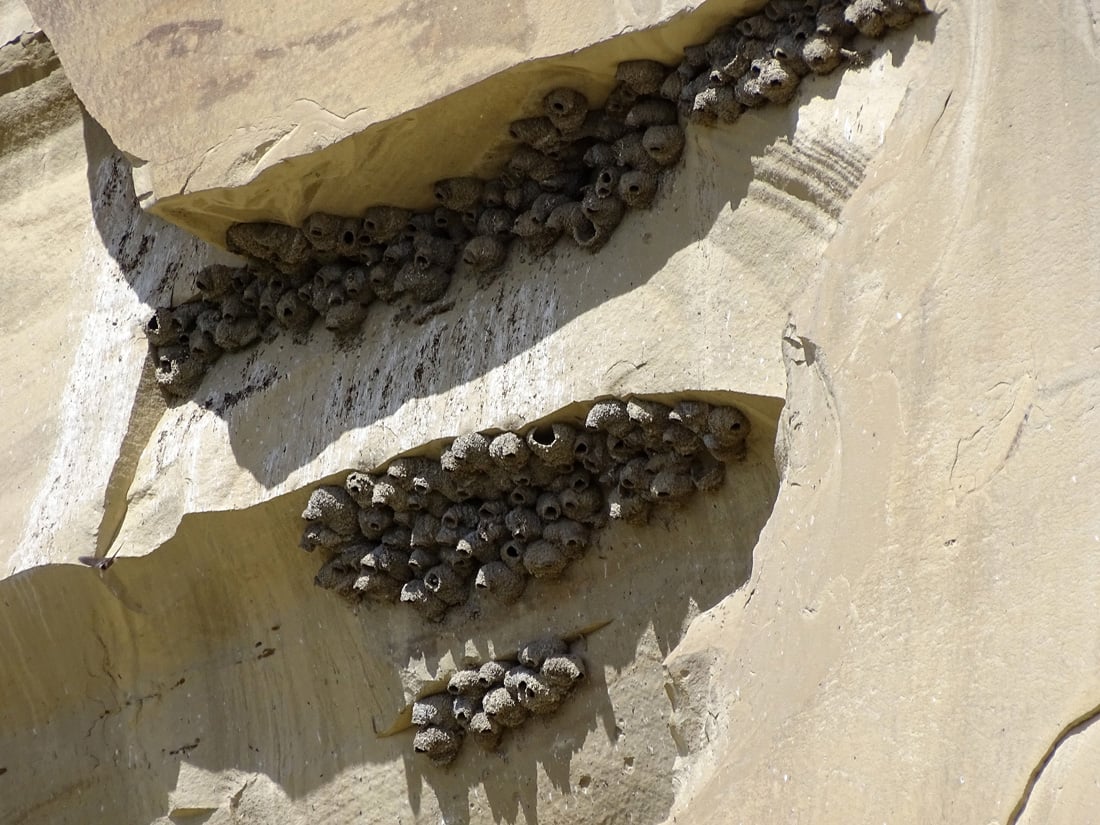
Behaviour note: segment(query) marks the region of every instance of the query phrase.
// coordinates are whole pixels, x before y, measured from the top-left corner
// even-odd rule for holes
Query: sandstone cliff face
[[[1086,6],[1035,9],[949,4],[875,45],[865,68],[804,81],[790,107],[753,110],[732,127],[688,128],[685,152],[652,211],[632,213],[598,256],[562,247],[534,262],[514,260],[492,284],[455,283],[452,306],[416,326],[377,306],[352,346],[321,328],[218,360],[192,399],[167,404],[156,390],[141,328],[154,306],[190,297],[198,270],[233,257],[140,210],[139,199],[212,240],[233,219],[300,219],[316,209],[360,206],[396,189],[474,170],[491,134],[563,78],[607,89],[607,66],[655,48],[663,60],[734,7],[710,4],[661,28],[681,7],[641,4],[554,30],[518,15],[523,55],[449,35],[455,66],[382,84],[386,94],[310,142],[287,107],[311,84],[334,90],[312,108],[348,115],[365,105],[333,68],[294,55],[321,42],[290,9],[275,12],[234,72],[213,72],[211,58],[250,29],[239,21],[205,33],[191,16],[127,22],[99,40],[124,48],[157,32],[165,63],[216,78],[201,114],[162,92],[127,110],[135,61],[98,58],[77,33],[86,19],[64,4],[32,4],[83,101],[127,154],[149,160],[135,197],[129,162],[80,110],[40,37],[15,42],[22,79],[0,98],[6,134],[28,136],[3,154],[5,250],[21,267],[2,313],[5,444],[13,475],[3,494],[8,578],[1,583],[0,820],[18,822],[771,822],[1084,822],[1093,816],[1100,592],[1095,341],[1100,312],[1097,155],[1097,27]],[[319,560],[296,547],[311,489],[467,431],[519,428],[597,397],[640,394],[671,400],[684,394],[741,406],[754,424],[747,459],[730,465],[726,486],[641,525],[613,524],[559,582],[537,582],[524,601],[434,625],[386,604],[357,610],[312,583]],[[408,705],[467,662],[512,656],[527,638],[581,634],[590,679],[555,714],[517,729],[494,756],[467,747],[447,769],[413,754]],[[375,189],[330,183],[370,150],[388,169]],[[392,136],[439,145],[431,123],[462,126],[433,166]],[[330,46],[361,54],[364,37],[349,22]],[[32,28],[18,8],[2,16],[7,41]],[[68,562],[121,550],[120,560],[102,572]],[[601,41],[560,61],[522,62]],[[235,82],[266,109],[242,110]],[[300,62],[302,90],[283,81]],[[257,71],[265,48],[278,71]]]

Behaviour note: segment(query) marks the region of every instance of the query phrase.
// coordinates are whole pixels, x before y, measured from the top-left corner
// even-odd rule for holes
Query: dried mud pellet
[[[449,238],[436,237],[425,233],[419,233],[413,239],[413,264],[422,269],[430,267],[441,267],[446,269],[452,266],[455,260],[456,246]]]
[[[674,102],[658,98],[647,98],[637,102],[628,113],[624,122],[628,127],[645,129],[650,126],[675,124],[678,120],[677,108]]]
[[[501,207],[497,207],[484,210],[479,217],[476,228],[477,234],[481,235],[500,236],[509,234],[514,223],[515,215],[511,210]]]
[[[589,529],[575,520],[564,518],[547,525],[543,531],[543,538],[555,545],[562,548],[567,557],[571,559],[579,558],[588,544],[590,535]]]
[[[661,87],[658,92],[661,97],[674,103],[680,99],[681,92],[686,82],[693,78],[694,74],[685,75],[679,71],[672,71],[664,80]]]
[[[709,86],[697,94],[693,99],[689,116],[692,121],[706,125],[713,125],[719,122],[730,124],[737,121],[745,108],[737,99],[734,88],[729,86]]]
[[[564,691],[552,685],[538,672],[522,665],[511,669],[505,677],[505,688],[516,697],[517,702],[525,709],[534,714],[548,714],[557,709],[565,695]]]
[[[402,582],[384,573],[376,571],[364,571],[357,576],[352,586],[352,590],[362,597],[382,602],[393,603],[399,599],[402,587]]]
[[[335,250],[339,227],[341,220],[340,216],[319,212],[309,215],[303,222],[302,229],[311,246],[316,250],[324,252]]]
[[[499,746],[503,731],[503,726],[483,711],[474,714],[469,723],[469,734],[478,746],[487,751],[493,751]]]
[[[435,693],[421,697],[413,702],[411,710],[411,723],[419,727],[434,726],[449,728],[455,727],[453,712],[453,697],[445,693]]]
[[[562,547],[543,539],[539,539],[528,544],[524,553],[523,559],[524,567],[530,575],[536,578],[557,578],[569,564],[569,558]]]
[[[561,87],[553,90],[546,95],[543,100],[543,107],[546,114],[555,127],[562,132],[568,132],[578,128],[582,125],[588,112],[588,101],[585,95],[578,90],[566,87]]]
[[[504,679],[508,668],[498,661],[487,661],[480,666],[478,676],[479,684],[487,690],[491,688],[503,685]]]
[[[482,704],[486,715],[496,723],[505,727],[517,727],[528,718],[528,711],[520,705],[507,688],[501,686],[489,690],[483,699]]]
[[[617,490],[613,490],[608,496],[608,514],[611,519],[639,525],[647,523],[650,510],[650,503],[638,495]]]
[[[400,596],[400,601],[411,605],[422,613],[424,617],[431,621],[440,621],[446,613],[448,605],[426,588],[422,579],[414,578],[403,585]]]
[[[614,143],[612,147],[617,164],[622,166],[645,171],[655,171],[659,166],[646,150],[643,141],[643,134],[636,131],[625,135]]]
[[[591,407],[586,418],[586,427],[590,429],[604,432],[621,437],[626,435],[634,426],[627,411],[626,402],[620,400],[598,401]]]
[[[577,655],[563,652],[548,655],[541,664],[540,673],[548,684],[560,688],[570,689],[586,677],[586,667],[582,658]]]
[[[570,489],[563,490],[559,495],[562,502],[563,512],[568,519],[590,525],[593,521],[599,521],[604,509],[604,502],[599,488],[594,487],[580,492]]]
[[[725,467],[724,463],[716,459],[708,453],[701,453],[693,458],[690,470],[692,481],[696,489],[703,492],[709,492],[720,488],[725,480]]]
[[[392,206],[382,205],[369,208],[364,213],[362,222],[365,233],[376,243],[389,243],[398,237],[413,214],[409,210]]]
[[[481,711],[481,696],[459,695],[454,698],[453,703],[453,711],[456,719],[459,725],[464,728],[468,728],[470,721],[475,714]]]
[[[656,163],[661,166],[669,166],[676,162],[682,153],[685,144],[685,140],[682,128],[678,125],[657,125],[647,128],[642,139],[643,148]]]
[[[401,549],[379,545],[363,556],[360,563],[362,567],[371,569],[387,575],[403,583],[412,579],[413,573],[408,563],[409,559],[409,553]]]
[[[465,695],[480,698],[486,691],[486,687],[481,685],[478,679],[479,675],[479,668],[474,667],[457,671],[448,679],[447,690],[452,696]]]
[[[446,766],[452,762],[460,750],[462,739],[460,734],[453,730],[432,726],[420,729],[414,736],[413,745],[416,752],[428,756],[437,766]]]
[[[738,22],[737,29],[744,37],[760,40],[767,40],[772,38],[778,33],[778,26],[764,14],[757,14],[745,18]]]
[[[409,565],[415,576],[422,578],[431,569],[438,565],[440,561],[439,555],[433,548],[413,548],[409,555]]]
[[[802,47],[802,57],[805,63],[813,73],[821,75],[827,74],[835,70],[842,61],[841,51],[842,45],[840,38],[832,35],[817,34],[806,40]]]
[[[576,436],[575,430],[569,425],[562,423],[552,423],[533,428],[527,435],[526,442],[532,454],[548,465],[558,467],[572,466],[573,461],[573,446]]]
[[[233,286],[233,280],[234,268],[223,265],[211,265],[200,271],[196,276],[195,284],[201,294],[203,299],[207,301],[213,301],[228,294]]]
[[[316,488],[312,493],[300,517],[308,521],[319,521],[328,527],[343,535],[354,535],[358,530],[357,505],[345,488],[331,485]]]
[[[447,605],[455,605],[465,601],[468,594],[466,579],[460,572],[446,564],[439,564],[427,571],[424,575],[424,586],[439,599]]]
[[[540,519],[545,524],[554,521],[561,517],[562,513],[562,507],[561,502],[557,494],[550,492],[543,492],[538,498],[535,504],[535,511]]]
[[[504,522],[508,533],[514,538],[524,542],[532,541],[541,535],[541,521],[533,509],[526,507],[514,507],[506,514]]]
[[[481,179],[474,177],[463,177],[459,178],[450,178],[438,181],[433,185],[433,195],[437,203],[447,208],[459,211],[470,209],[478,204],[483,193],[484,183]]]
[[[523,560],[526,550],[526,545],[523,541],[516,539],[511,539],[503,543],[500,548],[500,558],[502,562],[512,570],[526,574],[526,569],[523,564]]]
[[[618,194],[623,203],[630,208],[645,209],[651,207],[657,191],[658,179],[656,173],[634,170],[630,170],[621,175],[618,185]]]
[[[545,636],[538,639],[533,639],[520,648],[518,655],[519,663],[530,669],[537,670],[542,667],[542,662],[551,656],[558,656],[569,651],[569,646],[560,638],[553,636]]]
[[[681,501],[695,490],[690,473],[686,470],[675,470],[669,469],[657,473],[649,484],[649,492],[651,500],[661,503],[671,503]]]
[[[503,238],[495,235],[479,235],[468,241],[463,251],[462,259],[465,264],[476,271],[482,272],[494,270],[502,266],[506,260],[508,251],[507,241]]]
[[[665,65],[653,60],[633,60],[620,63],[616,69],[615,78],[621,83],[627,85],[637,96],[657,94],[669,70]]]
[[[517,569],[513,569],[502,561],[496,560],[485,564],[479,569],[475,579],[475,587],[480,590],[486,591],[492,594],[494,598],[504,604],[513,604],[520,598],[526,587],[527,578]]]
[[[360,530],[368,539],[379,539],[391,525],[393,521],[393,514],[389,507],[375,505],[367,498],[368,506],[360,510],[358,514],[358,519]]]
[[[530,450],[522,437],[515,433],[505,432],[494,437],[489,445],[489,454],[495,465],[505,472],[512,473],[525,465],[530,457]]]

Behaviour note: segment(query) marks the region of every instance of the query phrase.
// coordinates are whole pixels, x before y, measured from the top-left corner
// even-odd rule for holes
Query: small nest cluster
[[[629,209],[648,209],[656,195],[661,173],[679,160],[685,142],[682,121],[711,125],[734,122],[745,109],[790,101],[804,75],[828,73],[859,55],[846,47],[857,33],[879,38],[887,29],[903,27],[925,10],[921,0],[772,0],[761,12],[723,26],[709,42],[686,47],[684,59],[676,69],[648,59],[619,63],[615,85],[601,108],[592,109],[584,93],[564,86],[545,94],[540,114],[512,122],[507,132],[518,145],[498,178],[453,177],[434,183],[435,209],[416,211],[389,205],[372,206],[361,216],[310,215],[300,228],[276,223],[238,223],[226,232],[226,248],[249,259],[247,267],[211,266],[197,276],[199,298],[175,307],[158,309],[145,328],[154,349],[157,381],[167,394],[182,397],[194,391],[206,369],[224,353],[239,350],[285,330],[307,330],[318,320],[337,334],[358,331],[373,301],[423,306],[442,299],[457,269],[483,273],[503,266],[515,241],[534,257],[547,253],[562,237],[593,253],[606,243]]]
[[[705,125],[735,122],[746,109],[762,107],[770,103],[785,104],[793,98],[803,76],[829,74],[845,63],[861,63],[860,54],[849,47],[856,34],[879,38],[889,29],[902,29],[926,10],[922,0],[771,0],[760,12],[720,28],[709,42],[686,47],[684,60],[662,85],[659,93],[666,99],[677,101],[680,115],[686,120]]]
[[[679,505],[696,491],[716,490],[725,480],[725,463],[744,458],[750,422],[738,408],[684,399],[672,407],[640,398],[593,403],[582,428],[561,422],[536,426],[527,432],[475,433],[457,438],[438,457],[397,458],[381,473],[351,472],[344,486],[322,486],[313,491],[302,517],[308,521],[300,545],[309,552],[319,547],[327,557],[316,576],[315,583],[355,601],[403,602],[413,607],[429,620],[440,621],[449,610],[468,601],[473,593],[485,593],[507,605],[521,598],[530,578],[554,579],[583,554],[608,519],[645,524],[654,505]]]
[[[587,675],[584,660],[561,638],[543,638],[522,645],[516,660],[493,660],[455,672],[448,681],[446,692],[428,695],[413,702],[411,723],[418,728],[414,738],[414,751],[429,757],[435,765],[444,766],[454,761],[467,735],[488,752],[498,748],[505,730],[519,727],[531,717],[553,713]]]

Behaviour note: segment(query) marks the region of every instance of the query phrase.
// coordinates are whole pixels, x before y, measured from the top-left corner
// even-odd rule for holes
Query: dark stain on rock
[[[201,20],[175,21],[154,27],[141,39],[158,47],[166,57],[182,58],[196,51],[203,39],[220,31],[224,25],[221,19],[205,19]]]

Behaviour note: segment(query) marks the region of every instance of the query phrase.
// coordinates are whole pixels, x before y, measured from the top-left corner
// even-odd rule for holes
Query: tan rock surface
[[[73,289],[83,236],[90,218],[83,125],[79,105],[48,42],[44,42],[23,6],[7,3],[0,6],[0,160],[0,253],[5,261],[4,296],[0,303],[0,459],[6,471],[0,490],[0,522],[8,527],[0,535],[0,567],[7,573],[7,560],[17,546],[20,528],[39,487],[45,480],[48,461],[59,435],[59,387],[64,385],[72,357],[72,329],[81,307],[82,297]]]
[[[959,2],[884,42],[864,70],[805,83],[793,108],[753,112],[732,130],[691,130],[685,159],[653,213],[633,215],[597,258],[560,250],[535,265],[514,265],[487,291],[459,284],[454,307],[419,327],[395,327],[389,308],[375,308],[357,348],[337,347],[325,332],[221,359],[193,400],[166,410],[141,382],[146,348],[134,328],[166,290],[165,269],[186,281],[213,253],[135,210],[118,156],[94,154],[87,186],[97,229],[79,247],[92,310],[66,346],[96,370],[74,370],[60,392],[63,423],[47,465],[29,452],[38,484],[13,567],[114,547],[128,556],[103,573],[65,565],[26,570],[0,584],[0,661],[19,663],[0,674],[0,819],[32,823],[137,821],[434,822],[1084,822],[1100,805],[1092,771],[1100,657],[1096,607],[1100,595],[1095,330],[1100,324],[1100,186],[1091,172],[1098,146],[1096,27],[1082,6],[1046,12]],[[301,506],[313,483],[455,432],[527,421],[600,393],[730,390],[757,415],[754,452],[721,494],[645,528],[614,528],[570,579],[548,587],[540,607],[489,615],[476,631],[365,611],[357,615],[311,583],[317,560],[295,549]],[[589,636],[587,656],[597,677],[558,715],[512,741],[501,758],[466,754],[446,773],[414,760],[408,733],[379,738],[414,692],[470,653],[493,655],[544,629],[567,632],[611,615],[616,621]],[[778,423],[778,468],[771,463],[769,420]]]
[[[1068,723],[1098,714],[1100,560],[1100,453],[1095,448],[1098,382],[1095,330],[1100,310],[1099,184],[1086,170],[1096,155],[1100,113],[1093,104],[1099,71],[1095,20],[1084,7],[991,9],[967,3],[946,5],[936,22],[925,71],[885,136],[879,162],[848,205],[812,293],[794,304],[786,344],[788,391],[783,427],[789,460],[774,515],[754,553],[754,576],[744,589],[692,629],[683,647],[710,677],[692,673],[694,712],[713,714],[708,767],[678,800],[676,820],[712,823],[776,821],[1012,822],[1022,809],[1035,822],[1093,822],[1100,807],[1085,744],[1058,757],[1050,775],[1076,779],[1074,787],[1038,795],[1038,811],[1027,811],[1028,780]],[[733,645],[714,631],[724,624],[739,628]]]

